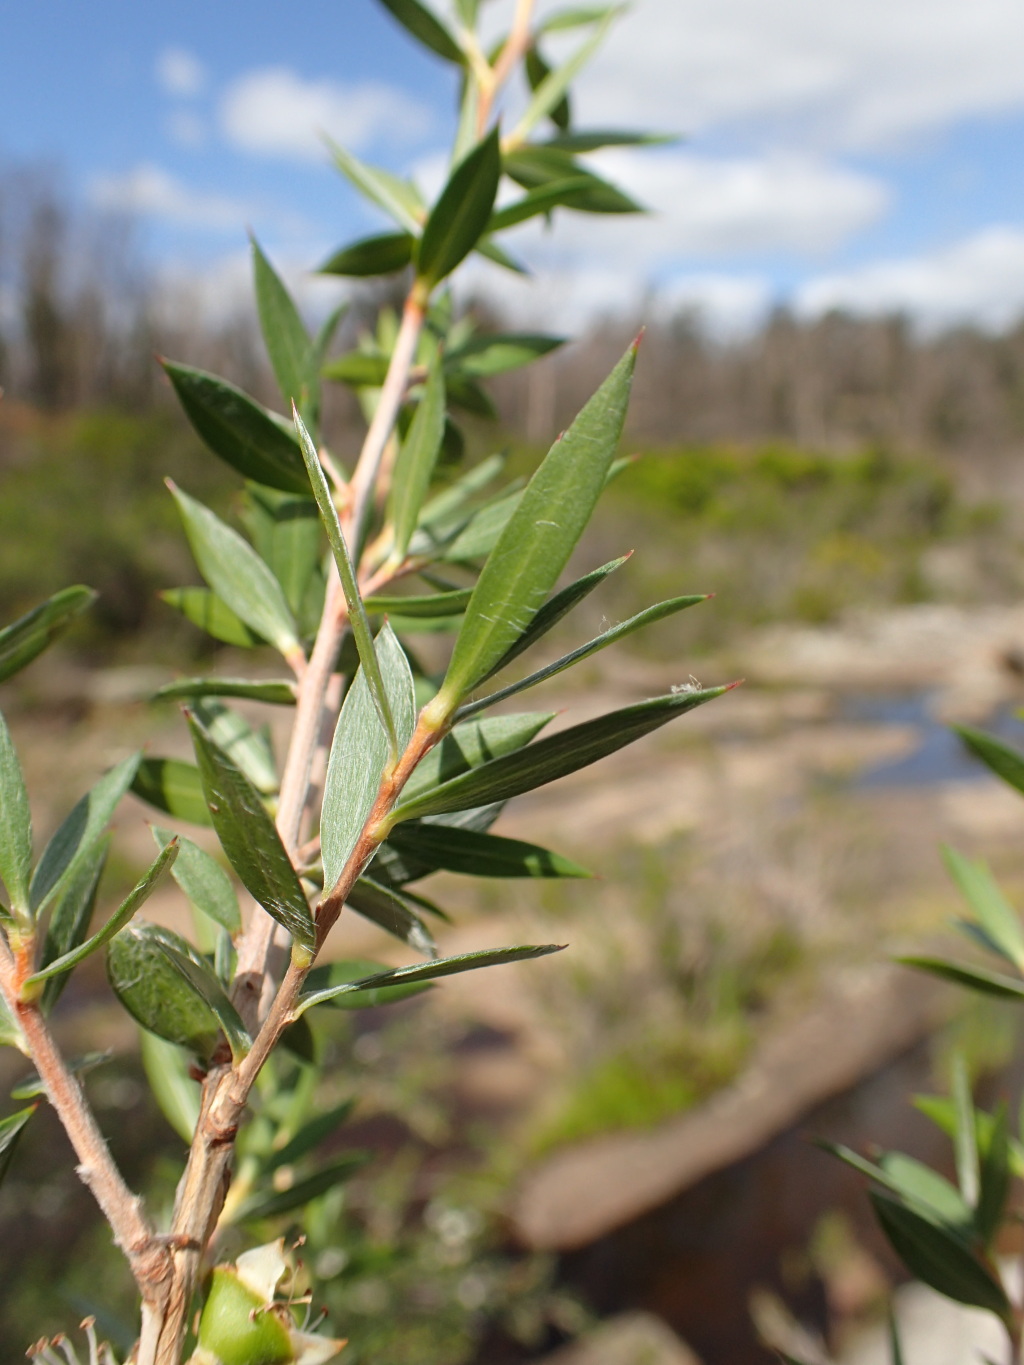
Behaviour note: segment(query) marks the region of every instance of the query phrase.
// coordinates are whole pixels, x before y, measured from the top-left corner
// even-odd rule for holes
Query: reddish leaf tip
[[[730,691],[744,684],[746,680],[744,679],[740,679],[729,683],[730,684],[725,685],[724,691]]]
[[[642,327],[631,344],[631,349],[635,354],[639,349],[645,335],[646,327]]]

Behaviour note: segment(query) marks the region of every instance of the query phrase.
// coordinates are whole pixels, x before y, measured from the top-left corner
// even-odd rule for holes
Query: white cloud
[[[171,95],[184,98],[191,98],[201,93],[206,83],[206,71],[199,59],[185,49],[174,47],[164,49],[159,55],[156,64],[157,80],[164,91]]]
[[[368,81],[347,85],[331,80],[307,81],[290,68],[281,66],[251,71],[236,79],[225,91],[220,107],[221,128],[230,143],[248,152],[307,160],[323,160],[325,155],[321,136],[324,132],[348,147],[361,148],[380,138],[395,141],[415,142],[428,133],[433,121],[431,111],[404,92],[383,82]]]
[[[241,233],[253,213],[252,205],[225,195],[194,190],[154,164],[143,164],[122,175],[104,175],[96,178],[89,189],[92,200],[101,209],[167,220],[185,227]]]
[[[1013,0],[862,0],[855,5],[833,0],[637,0],[580,83],[580,107],[586,121],[599,126],[634,125],[690,133],[734,127],[764,146],[783,136],[789,145],[842,148],[878,146],[948,125],[955,119],[1024,109],[1024,6]]]
[[[1024,311],[1024,229],[994,226],[941,250],[916,257],[870,263],[852,271],[814,278],[798,290],[794,301],[801,314],[814,316],[834,308],[862,314],[905,312],[928,331],[969,322],[996,331],[1015,323]]]

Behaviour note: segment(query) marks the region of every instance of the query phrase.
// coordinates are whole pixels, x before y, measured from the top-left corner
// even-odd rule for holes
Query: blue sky
[[[553,234],[529,225],[510,243],[537,271],[532,287],[484,267],[473,284],[491,289],[518,319],[576,325],[585,314],[646,299],[648,308],[698,307],[720,328],[742,327],[779,300],[809,314],[837,304],[864,311],[904,308],[930,328],[968,321],[1001,328],[1024,312],[1024,182],[1020,168],[1024,115],[1024,9],[1019,0],[815,0],[636,0],[580,84],[576,115],[581,125],[648,127],[688,134],[671,149],[602,153],[601,167],[655,210],[650,219],[601,220],[563,214]],[[451,123],[452,69],[414,46],[375,0],[309,0],[300,7],[267,0],[177,0],[170,6],[115,0],[37,0],[22,6],[7,1],[0,47],[0,157],[49,161],[60,168],[76,196],[98,209],[133,213],[146,251],[168,278],[193,278],[224,298],[243,288],[245,229],[250,225],[291,274],[376,224],[326,163],[317,131],[323,127],[361,155],[437,185]],[[490,0],[484,9],[493,28],[508,15],[511,0]]]

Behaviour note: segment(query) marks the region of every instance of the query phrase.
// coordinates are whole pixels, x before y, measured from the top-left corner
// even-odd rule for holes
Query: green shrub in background
[[[564,878],[588,875],[562,855],[490,832],[508,800],[592,763],[724,692],[688,685],[546,736],[550,713],[491,709],[647,625],[698,604],[700,596],[672,596],[522,677],[530,647],[626,562],[621,557],[557,586],[617,462],[637,347],[634,343],[527,482],[503,483],[497,455],[441,482],[436,472],[461,456],[460,415],[488,411],[487,379],[548,354],[561,339],[529,334],[482,335],[454,309],[447,281],[472,253],[517,272],[502,240],[507,228],[556,210],[631,214],[638,206],[587,167],[586,154],[602,146],[644,144],[646,135],[575,129],[569,86],[616,18],[616,9],[564,11],[535,22],[531,0],[518,0],[506,37],[486,52],[477,35],[477,0],[458,0],[449,24],[414,0],[385,0],[386,8],[425,46],[450,64],[461,91],[449,180],[431,205],[413,184],[333,148],[338,170],[393,221],[393,230],[340,248],[321,268],[340,277],[406,276],[405,305],[347,355],[327,361],[337,313],[311,336],[269,260],[252,244],[259,319],[285,412],[270,411],[225,380],[170,360],[164,367],[195,433],[244,483],[242,532],[195,496],[201,485],[169,485],[203,584],[168,588],[163,598],[216,640],[280,655],[278,678],[182,677],[158,695],[184,701],[196,762],[130,754],[77,803],[37,857],[19,758],[6,724],[0,724],[1,1041],[30,1057],[39,1077],[16,1092],[22,1106],[0,1124],[5,1165],[44,1095],[56,1112],[135,1281],[141,1306],[136,1365],[266,1365],[326,1362],[343,1346],[309,1310],[309,1283],[282,1236],[305,1223],[318,1238],[332,1196],[363,1164],[361,1154],[318,1155],[350,1114],[351,1096],[330,1095],[318,1018],[405,997],[450,974],[544,956],[560,945],[524,945],[440,958],[429,926],[439,911],[419,884],[438,869],[478,877]],[[102,951],[112,992],[138,1024],[153,1095],[190,1150],[170,1211],[163,1221],[126,1186],[77,1076],[90,1061],[61,1056],[49,1020],[72,970]],[[90,936],[102,889],[110,820],[129,789],[158,809],[153,863]],[[0,632],[0,680],[26,666],[93,601],[87,588],[62,590]],[[413,960],[397,970],[366,960],[323,961],[320,955],[344,907],[405,943]],[[349,471],[321,443],[323,378],[344,381],[358,396],[368,423],[362,451]],[[197,913],[192,940],[141,917],[145,900],[170,876]],[[265,735],[231,706],[237,698],[295,710],[290,742],[279,768]],[[426,630],[452,635],[448,667],[435,676],[400,639]],[[252,899],[245,916],[226,868],[179,831],[179,824],[212,826],[229,865]],[[519,69],[530,91],[522,112],[497,125],[499,98]],[[575,53],[557,69],[543,55],[553,30],[579,35]],[[93,451],[100,466],[116,444],[101,425]],[[103,513],[116,528],[118,493],[104,489]],[[312,775],[327,731],[323,791]],[[234,1259],[217,1262],[230,1233]],[[90,1340],[90,1359],[109,1358]]]

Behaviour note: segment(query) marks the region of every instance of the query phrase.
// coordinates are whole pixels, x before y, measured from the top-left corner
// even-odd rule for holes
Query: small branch
[[[158,1241],[142,1207],[141,1200],[129,1189],[117,1167],[76,1077],[71,1073],[59,1051],[45,1019],[36,1003],[17,1000],[17,982],[10,970],[10,953],[2,963],[3,992],[27,1043],[29,1054],[45,1087],[46,1094],[68,1136],[78,1159],[77,1174],[92,1192],[113,1232],[114,1238],[126,1256],[144,1302],[159,1305],[170,1281],[171,1267],[168,1250]]]
[[[517,0],[517,5],[509,35],[490,73],[490,79],[480,83],[480,100],[477,113],[477,137],[481,140],[487,131],[496,97],[518,63],[523,58],[531,43],[531,24],[535,0]]]

